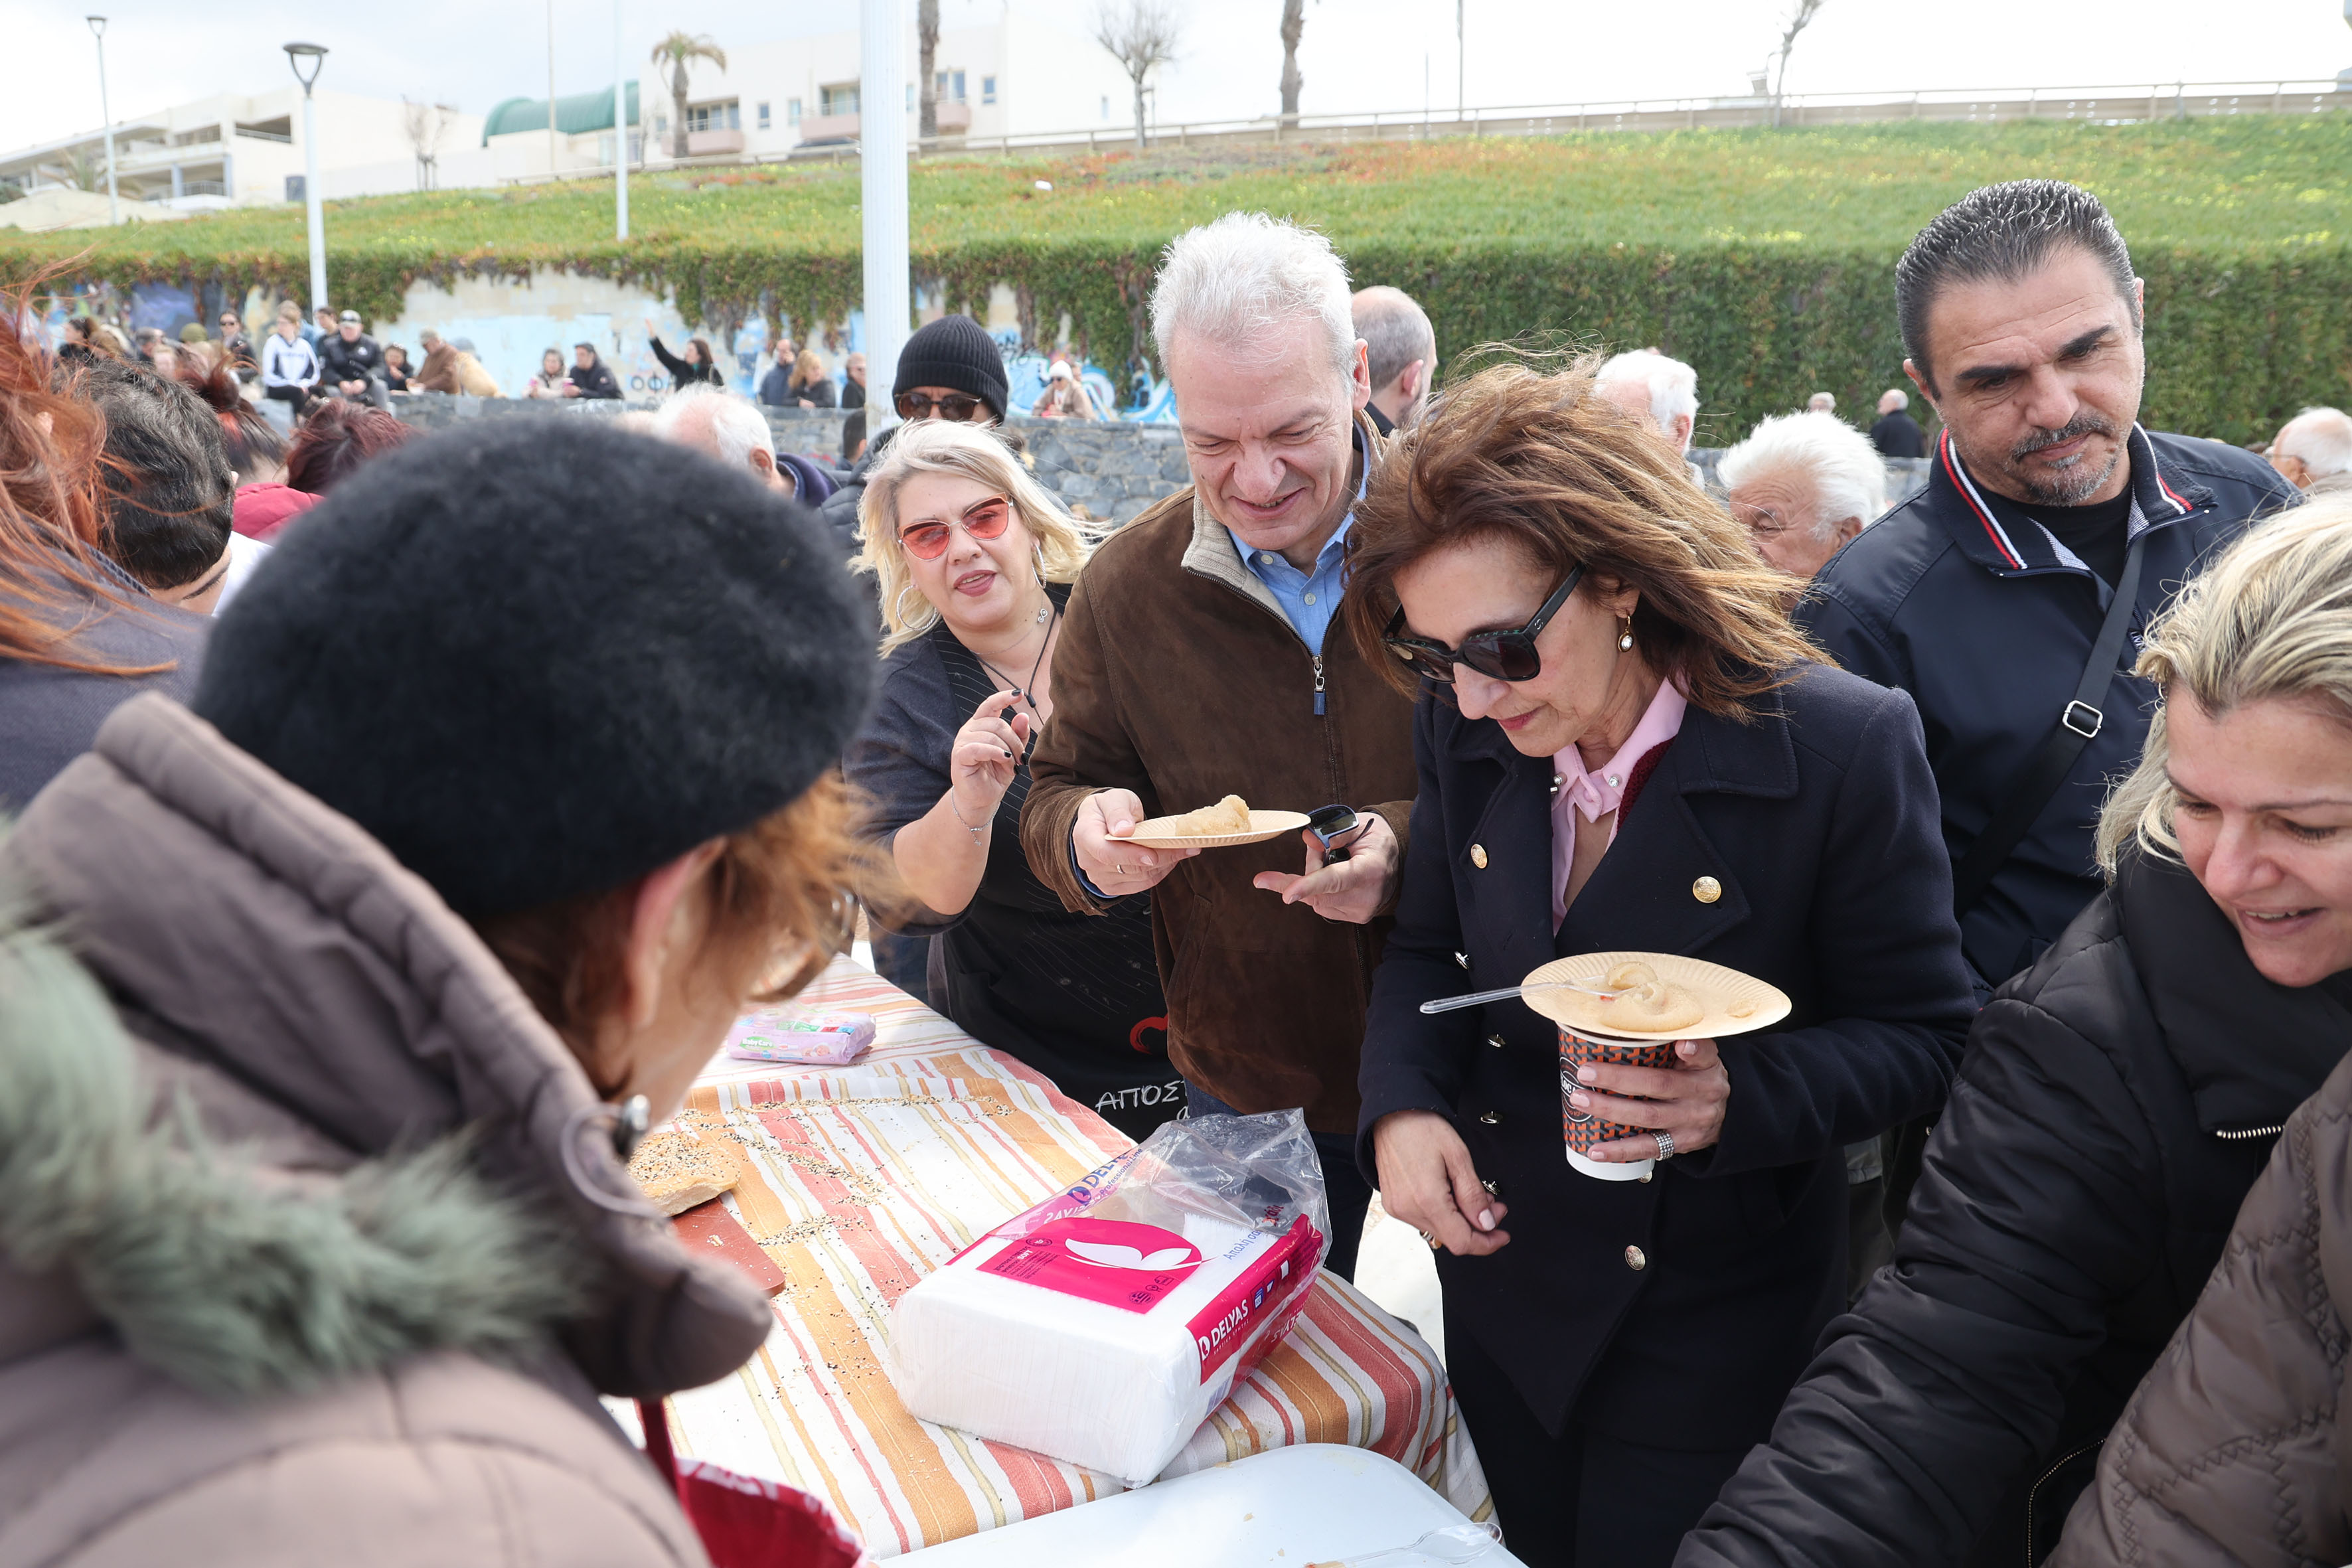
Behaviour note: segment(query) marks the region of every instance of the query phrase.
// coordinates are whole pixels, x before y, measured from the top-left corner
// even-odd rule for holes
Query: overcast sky
[[[1451,0],[1309,0],[1301,57],[1307,112],[1408,110],[1453,106],[1458,60],[1472,106],[1736,94],[1775,47],[1786,6],[1780,0],[1670,0],[1644,5],[1535,0],[1465,0],[1466,49],[1457,53]],[[2330,78],[2352,63],[2352,40],[2337,0],[1964,0],[1959,5],[1829,0],[1794,53],[1789,89],[1829,91]],[[506,97],[544,92],[549,28],[547,0],[403,0],[399,5],[287,1],[93,0],[109,10],[108,70],[118,118],[224,91],[261,91],[289,80],[279,42],[305,37],[331,47],[321,82],[364,94],[435,99],[478,114]],[[82,18],[94,1],[0,0],[0,37],[9,43],[9,91],[0,98],[0,151],[95,127],[100,121],[94,45]],[[1181,0],[1185,44],[1160,92],[1162,121],[1262,115],[1278,108],[1280,0]],[[855,27],[856,5],[807,0],[624,0],[633,63],[671,26],[711,34],[722,46]],[[612,79],[613,0],[553,0],[557,89],[584,91]],[[1009,4],[1085,33],[1091,0],[941,0],[945,26],[992,19]]]

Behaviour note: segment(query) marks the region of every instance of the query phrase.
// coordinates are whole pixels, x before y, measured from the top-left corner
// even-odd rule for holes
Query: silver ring
[[[1128,874],[1127,869],[1123,865],[1115,865],[1115,871],[1118,875],[1124,876]]]
[[[1653,1135],[1657,1146],[1655,1159],[1662,1162],[1673,1158],[1675,1153],[1675,1144],[1671,1134],[1664,1131],[1655,1131]]]

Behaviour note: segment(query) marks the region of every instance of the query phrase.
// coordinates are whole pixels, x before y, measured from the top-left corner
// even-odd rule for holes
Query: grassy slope
[[[1263,207],[1315,222],[1338,239],[1442,244],[1455,238],[1685,247],[1748,244],[1889,252],[1954,196],[1986,181],[2032,174],[2063,175],[2101,194],[2135,245],[2226,247],[2337,243],[2351,237],[2352,120],[2250,117],[2113,127],[2043,122],[2007,126],[1923,125],[1354,145],[1276,157],[1240,150],[1221,154],[923,163],[912,174],[909,214],[917,252],[1063,239],[1154,244],[1186,225],[1236,206]],[[631,192],[635,244],[648,248],[757,247],[841,254],[858,245],[858,183],[854,166],[639,176]],[[610,185],[604,182],[330,203],[331,242],[338,252],[496,256],[503,261],[605,247],[611,240]],[[94,246],[96,265],[211,268],[267,256],[299,259],[305,242],[300,208],[274,206],[119,231],[0,238],[0,255],[60,257]]]
[[[915,270],[965,303],[1009,283],[1038,330],[1068,311],[1080,344],[1107,366],[1149,355],[1141,309],[1155,253],[1175,231],[1229,209],[1262,208],[1317,224],[1348,253],[1360,280],[1402,285],[1428,305],[1447,353],[1482,341],[1559,331],[1592,344],[1657,343],[1700,367],[1707,438],[1718,440],[1818,386],[1859,407],[1896,378],[1902,353],[1891,316],[1892,261],[1918,226],[1967,189],[1998,179],[2052,174],[2089,185],[2110,205],[2149,283],[2150,422],[2241,440],[2268,432],[2300,405],[2352,397],[2352,117],[2246,117],[2124,126],[2053,122],[1702,132],[1156,152],[1145,157],[937,160],[916,166],[909,189]],[[556,265],[672,287],[682,309],[723,323],[772,306],[798,320],[839,320],[859,296],[859,177],[852,165],[640,175],[632,184],[633,240],[613,241],[609,182],[381,198],[329,205],[331,285],[337,301],[387,314],[415,279]],[[46,262],[87,278],[261,283],[299,294],[308,269],[301,210],[276,206],[100,233],[0,237],[0,279]]]

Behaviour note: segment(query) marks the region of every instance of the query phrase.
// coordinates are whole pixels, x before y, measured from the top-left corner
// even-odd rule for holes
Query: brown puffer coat
[[[596,1394],[656,1394],[721,1377],[757,1348],[771,1321],[763,1300],[721,1265],[688,1257],[614,1157],[607,1115],[576,1063],[472,931],[374,841],[166,700],[150,695],[122,705],[0,845],[0,879],[16,910],[0,923],[0,1568],[129,1568],[131,1564],[694,1566],[707,1559],[674,1498],[601,1408]]]
[[[2352,1436],[2346,1387],[2352,1341],[2343,1312],[2352,1302],[2352,1058],[2347,1058],[2291,1118],[2265,1172],[2246,1198],[2221,1259],[2194,1310],[2134,1395],[2103,1450],[2095,1483],[2078,1499],[2051,1568],[2091,1568],[2109,1564],[2339,1564],[2352,1560]]]

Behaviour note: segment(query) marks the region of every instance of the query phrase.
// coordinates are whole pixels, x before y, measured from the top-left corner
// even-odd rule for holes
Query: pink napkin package
[[[787,1004],[764,1008],[738,1019],[728,1034],[726,1054],[740,1059],[802,1065],[840,1066],[852,1061],[874,1042],[877,1028],[872,1016],[855,1013],[814,1014]]]

